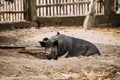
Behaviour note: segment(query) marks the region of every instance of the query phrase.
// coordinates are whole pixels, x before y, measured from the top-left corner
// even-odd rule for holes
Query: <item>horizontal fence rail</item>
[[[90,4],[90,0],[36,0],[37,8],[37,16],[40,17],[52,17],[56,16],[54,17],[59,16],[80,16],[87,15],[87,14],[89,10]],[[97,14],[101,14],[105,12],[103,12],[103,7],[100,1],[97,1],[96,4],[97,5],[96,8],[96,12]]]
[[[24,17],[25,11],[24,6],[25,6],[24,2],[25,4],[25,0],[14,0],[14,2],[13,3],[7,2],[4,1],[6,0],[0,0],[1,4],[0,9],[0,21],[1,23],[6,22],[14,22],[25,21],[25,15]]]

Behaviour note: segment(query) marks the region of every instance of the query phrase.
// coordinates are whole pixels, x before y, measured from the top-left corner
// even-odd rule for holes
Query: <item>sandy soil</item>
[[[50,60],[42,59],[39,57],[35,57],[31,55],[27,54],[22,54],[17,51],[19,50],[11,49],[13,50],[8,50],[0,49],[0,80],[120,80],[120,28],[108,28],[110,29],[104,28],[98,28],[90,30],[85,31],[78,27],[44,27],[38,29],[34,28],[28,29],[19,29],[8,31],[1,31],[0,34],[0,45],[4,45],[23,46],[27,46],[31,47],[35,46],[39,46],[39,45],[38,41],[42,40],[45,37],[50,37],[56,34],[58,31],[63,34],[83,39],[87,40],[93,43],[98,47],[102,54],[102,56],[98,56],[96,55],[88,57],[83,57],[83,56],[67,58],[61,57],[57,60]]]

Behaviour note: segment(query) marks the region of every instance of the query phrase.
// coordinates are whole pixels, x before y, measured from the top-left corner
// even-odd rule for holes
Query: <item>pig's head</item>
[[[43,40],[39,42],[42,48],[43,46],[45,49],[45,53],[49,60],[50,59],[57,59],[57,54],[58,56],[57,51],[58,41],[56,40],[53,41],[53,40],[46,38],[43,39]]]
[[[50,38],[45,38],[41,41],[39,41],[39,42],[42,48],[43,47],[48,48],[57,46],[58,44],[59,37],[60,33],[58,32],[57,31],[57,35],[54,36],[49,39]]]

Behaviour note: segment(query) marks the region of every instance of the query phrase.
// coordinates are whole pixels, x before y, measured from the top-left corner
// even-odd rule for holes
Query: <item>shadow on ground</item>
[[[0,36],[0,44],[13,44],[18,41],[17,38],[16,38],[12,36],[8,37],[9,36]]]

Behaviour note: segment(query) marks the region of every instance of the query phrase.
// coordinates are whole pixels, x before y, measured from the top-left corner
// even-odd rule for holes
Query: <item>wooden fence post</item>
[[[105,0],[104,3],[104,11],[106,18],[105,16],[106,20],[107,26],[112,26],[112,18],[115,13],[114,10],[114,1],[112,0]]]
[[[37,17],[36,4],[36,0],[27,0],[28,2],[28,13],[29,21],[36,21]]]
[[[28,14],[28,10],[29,12],[28,7],[28,0],[24,0],[24,7],[25,11],[24,16],[25,20],[28,21],[30,20]]]

